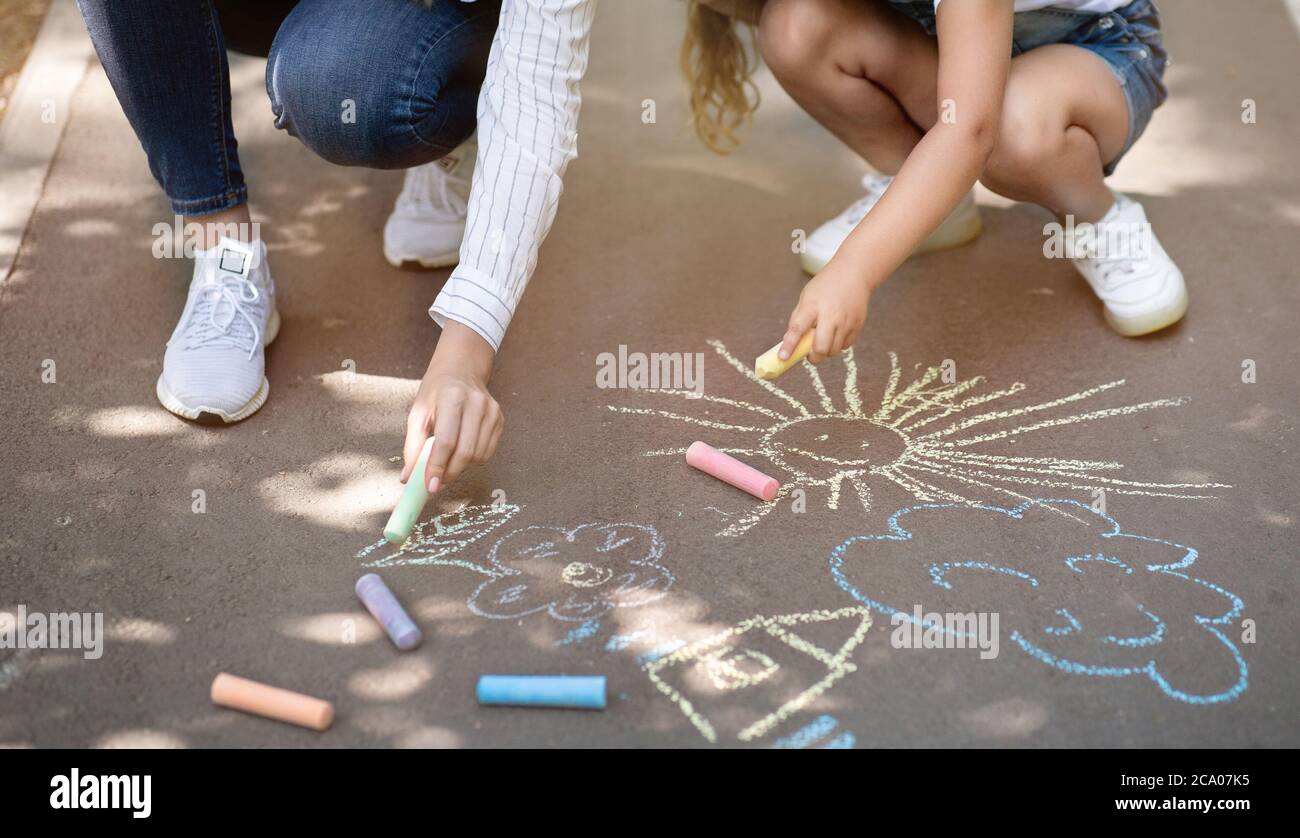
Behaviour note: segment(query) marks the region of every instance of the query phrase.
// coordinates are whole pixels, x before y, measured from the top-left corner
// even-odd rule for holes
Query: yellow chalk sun
[[[794,487],[825,487],[827,509],[837,509],[846,483],[864,510],[872,510],[872,482],[887,481],[905,490],[920,502],[993,503],[1007,499],[1030,500],[1015,488],[1036,487],[1190,499],[1206,499],[1213,496],[1191,492],[1229,486],[1216,483],[1165,483],[1122,480],[1102,473],[1124,468],[1117,462],[1049,457],[1003,456],[971,450],[973,446],[1037,431],[1183,404],[1183,399],[1163,399],[1060,416],[1058,409],[1125,384],[1121,379],[1039,404],[973,413],[973,409],[1019,393],[1026,387],[1018,382],[998,391],[972,393],[984,380],[983,376],[945,382],[940,368],[931,366],[904,387],[897,355],[889,352],[890,370],[878,407],[865,407],[859,390],[857,365],[851,348],[840,355],[844,368],[842,404],[836,405],[816,367],[805,361],[802,365],[818,400],[811,408],[772,381],[761,380],[718,340],[708,344],[737,371],[783,405],[779,409],[713,395],[667,390],[645,391],[656,396],[724,404],[764,417],[753,425],[738,425],[657,409],[607,405],[616,413],[657,416],[746,438],[743,443],[720,451],[767,460],[765,469],[788,474],[775,502],[758,505],[718,534],[740,536],[773,511]],[[971,429],[1008,420],[1022,423],[981,433]],[[686,447],[645,452],[648,457],[683,455]],[[1044,418],[1023,422],[1036,414]]]

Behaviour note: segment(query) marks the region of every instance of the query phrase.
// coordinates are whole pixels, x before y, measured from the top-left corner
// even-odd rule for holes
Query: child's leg
[[[759,45],[764,57],[787,92],[815,119],[887,177],[869,175],[863,179],[864,195],[810,233],[800,260],[806,273],[817,274],[879,198],[923,135],[937,120],[937,82],[938,54],[935,40],[913,19],[879,0],[766,0],[759,26]],[[973,198],[969,195],[916,251],[921,252],[957,246],[978,236],[982,226]]]
[[[937,45],[915,22],[884,4],[854,0],[766,0],[758,32],[760,52],[785,90],[815,119],[884,174],[895,174],[928,126],[936,121]]]
[[[1104,164],[1119,157],[1129,139],[1130,108],[1125,92],[1103,58],[1079,46],[1053,44],[1032,49],[1012,61],[998,137],[981,179],[986,186],[1010,198],[1041,204],[1061,217],[1072,215],[1077,223],[1101,222],[1106,231],[1096,236],[1106,246],[1073,255],[1072,261],[1104,305],[1105,318],[1121,335],[1150,334],[1179,320],[1187,309],[1188,297],[1182,273],[1151,232],[1142,205],[1111,192],[1104,182]]]
[[[1128,108],[1122,88],[1104,60],[1086,49],[1066,44],[1053,44],[1031,50],[1012,59],[997,142],[980,181],[988,188],[1008,198],[1040,204],[1060,216],[1074,215],[1077,222],[1095,222],[1105,214],[1115,199],[1104,181],[1103,166],[1122,151],[1128,131]]]

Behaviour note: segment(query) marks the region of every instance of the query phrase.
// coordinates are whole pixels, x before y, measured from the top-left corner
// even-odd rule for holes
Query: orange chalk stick
[[[219,673],[211,685],[211,699],[215,704],[320,731],[330,728],[334,717],[334,707],[330,702],[225,673]]]

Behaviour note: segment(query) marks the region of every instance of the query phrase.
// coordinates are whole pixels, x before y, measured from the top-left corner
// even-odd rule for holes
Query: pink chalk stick
[[[779,487],[779,482],[748,465],[700,441],[696,441],[687,449],[686,460],[689,465],[750,494],[764,501],[772,501],[776,497]]]

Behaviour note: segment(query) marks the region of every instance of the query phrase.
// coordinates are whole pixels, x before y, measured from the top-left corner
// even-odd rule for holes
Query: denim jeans
[[[385,168],[405,168],[437,160],[470,136],[474,129],[477,98],[499,14],[500,0],[237,0],[77,0],[95,47],[124,112],[146,152],[151,170],[178,214],[201,215],[235,207],[248,199],[232,123],[227,47],[267,56],[266,80],[276,125],[296,137],[321,157],[337,164]]]

